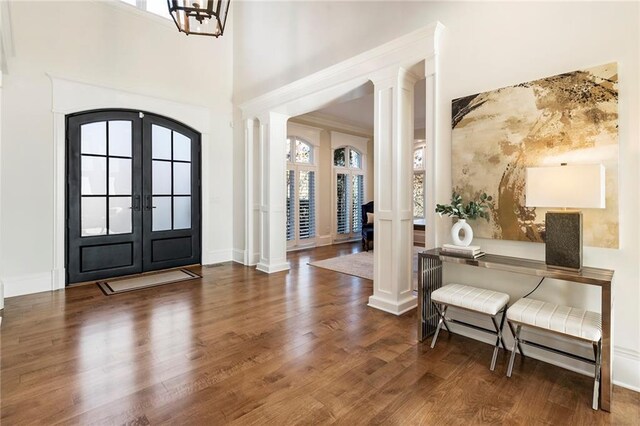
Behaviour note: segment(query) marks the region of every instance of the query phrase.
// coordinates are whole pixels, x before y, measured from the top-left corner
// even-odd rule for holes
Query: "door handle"
[[[141,207],[141,199],[140,195],[135,195],[133,199],[133,210],[136,211],[140,211]]]
[[[151,195],[147,195],[145,198],[145,209],[149,210],[157,208],[155,207],[157,206],[152,206],[152,197]]]

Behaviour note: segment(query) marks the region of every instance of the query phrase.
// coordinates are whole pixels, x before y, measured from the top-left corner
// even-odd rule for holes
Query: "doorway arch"
[[[348,92],[355,90],[370,81],[374,84],[375,97],[374,168],[376,211],[376,265],[374,269],[374,292],[369,301],[370,306],[399,315],[418,305],[411,289],[411,270],[413,215],[408,192],[411,188],[413,141],[413,86],[418,79],[425,78],[427,141],[435,141],[437,135],[436,106],[437,94],[437,62],[438,44],[443,25],[435,23],[247,102],[241,105],[245,134],[245,265],[256,265],[257,269],[269,273],[287,270],[285,230],[285,165],[280,153],[284,151],[287,118],[319,109]],[[428,152],[432,164],[427,173],[429,183],[427,205],[433,205],[435,191],[434,178],[438,169],[434,152]],[[437,237],[435,216],[431,212],[426,238],[427,247],[435,246]],[[430,143],[430,150],[435,151],[435,143]],[[392,181],[393,188],[386,187]]]

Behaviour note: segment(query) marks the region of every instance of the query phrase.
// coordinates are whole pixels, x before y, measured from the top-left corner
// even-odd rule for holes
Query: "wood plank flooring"
[[[416,312],[397,317],[365,306],[373,288],[370,281],[308,266],[307,262],[359,251],[359,244],[346,244],[290,253],[291,271],[269,275],[232,263],[214,267],[192,268],[202,279],[106,297],[94,284],[65,290],[7,299],[1,329],[1,425],[58,424],[289,424],[469,424],[492,423],[519,424],[640,424],[640,394],[616,387],[612,414],[591,410],[591,378],[530,359],[518,362],[511,380],[505,377],[507,355],[501,352],[495,373],[488,370],[492,349],[489,345],[443,332],[435,350],[416,342]]]

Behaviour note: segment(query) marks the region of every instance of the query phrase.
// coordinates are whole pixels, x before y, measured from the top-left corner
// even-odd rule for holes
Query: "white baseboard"
[[[224,249],[222,250],[218,250],[210,251],[203,253],[202,260],[202,265],[208,265],[226,262],[233,261],[233,249]]]
[[[331,245],[332,243],[332,236],[333,235],[329,234],[328,235],[316,236],[316,246],[324,246]]]
[[[417,307],[417,297],[411,296],[404,300],[398,301],[400,302],[390,301],[373,295],[369,297],[368,306],[377,309],[396,315],[401,315]]]
[[[613,364],[614,362],[613,377],[613,382],[617,385],[640,393],[640,352],[630,349],[625,348],[615,345],[614,350]]]
[[[2,281],[4,285],[4,294],[5,298],[54,290],[53,289],[53,271],[10,277],[3,277]]]
[[[613,383],[622,387],[640,392],[640,352],[616,346],[613,349]],[[534,336],[532,340],[538,343],[588,357],[593,357],[591,345],[582,345],[571,339],[567,339],[555,334],[547,333],[530,328],[523,328],[523,337]],[[594,371],[592,366],[548,351],[525,345],[523,349],[526,356],[582,374],[593,377]],[[486,316],[474,314],[468,311],[458,310],[452,307],[447,311],[447,316],[492,330],[491,322]],[[449,325],[453,332],[491,345],[495,344],[495,337],[473,329],[451,323]],[[506,323],[503,333],[509,351],[513,344],[513,338]]]
[[[288,262],[282,262],[284,263],[272,264],[258,263],[256,267],[258,271],[264,272],[269,274],[283,271],[287,271],[291,268]]]

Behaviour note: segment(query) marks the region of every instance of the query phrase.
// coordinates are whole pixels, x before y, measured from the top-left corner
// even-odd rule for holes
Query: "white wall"
[[[210,112],[210,129],[204,129],[211,137],[209,156],[202,161],[210,164],[210,180],[216,184],[207,202],[211,213],[209,235],[212,243],[202,258],[211,261],[230,260],[232,251],[232,210],[233,187],[231,181],[233,148],[231,123],[232,117],[231,93],[232,69],[232,25],[228,25],[223,38],[188,37],[178,32],[173,22],[140,11],[127,5],[93,1],[77,2],[31,2],[20,1],[10,3],[15,56],[8,58],[8,73],[3,77],[2,118],[1,186],[0,267],[7,295],[47,289],[46,284],[51,278],[53,265],[54,169],[54,135],[52,105],[52,84],[48,74],[126,92],[207,108]]]
[[[585,248],[584,260],[586,265],[615,269],[614,305],[614,381],[640,390],[640,296],[638,228],[639,153],[639,57],[639,5],[635,3],[582,3],[389,2],[243,2],[236,4],[234,19],[236,34],[234,42],[234,99],[239,102],[247,100],[436,21],[442,22],[447,28],[441,45],[439,77],[442,103],[438,106],[440,133],[437,160],[445,172],[438,176],[436,197],[439,202],[448,201],[451,187],[450,162],[450,102],[454,98],[616,60],[619,66],[620,220],[620,250]],[[506,290],[514,299],[523,295],[536,284],[535,280],[526,277],[487,272],[481,275],[464,267],[446,267],[446,279],[472,283],[481,281],[484,286]],[[535,295],[540,298],[599,310],[599,289],[547,281]],[[488,252],[544,259],[544,244],[490,240],[479,240]],[[441,239],[445,239],[450,225],[449,220],[443,219],[437,226]]]

